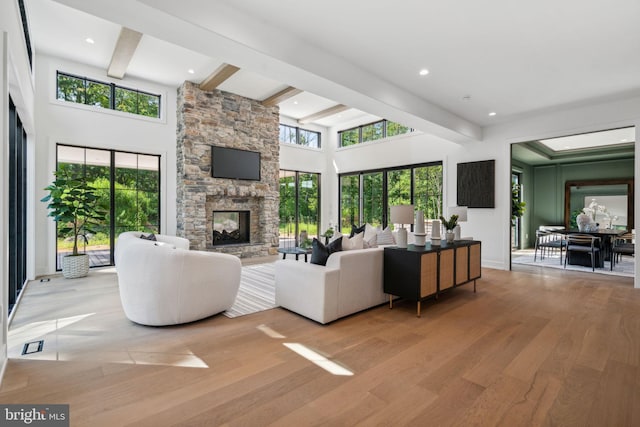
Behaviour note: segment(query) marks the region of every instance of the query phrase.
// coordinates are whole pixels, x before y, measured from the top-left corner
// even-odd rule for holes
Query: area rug
[[[561,269],[565,269],[564,265],[561,261],[559,253],[548,255],[542,260],[539,254],[534,262],[534,251],[530,249],[511,252],[512,264],[519,264]],[[635,261],[633,257],[623,256],[620,262],[615,264],[613,271],[610,271],[610,262],[605,260],[604,268],[596,268],[594,273],[630,277],[634,277],[635,273]],[[565,270],[592,272],[592,268],[581,266],[568,264]]]
[[[241,281],[237,297],[232,307],[223,313],[227,317],[232,318],[270,309],[275,308],[275,263],[260,264],[242,267],[241,277]]]

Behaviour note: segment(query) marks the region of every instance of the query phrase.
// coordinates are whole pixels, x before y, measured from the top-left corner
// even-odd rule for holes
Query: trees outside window
[[[103,82],[59,72],[57,72],[57,99],[65,101],[77,103],[151,117],[160,118],[160,95],[153,94],[134,89],[126,88],[110,83]]]
[[[63,145],[57,145],[58,165],[67,165],[73,171],[86,177],[90,185],[96,189],[96,194],[107,211],[105,222],[96,227],[96,233],[91,235],[83,243],[83,251],[91,254],[90,259],[90,266],[113,265],[113,252],[117,236],[124,231],[142,231],[156,233],[160,233],[160,156]],[[61,268],[60,259],[71,250],[69,241],[63,238],[57,238],[57,269]],[[58,229],[63,225],[58,224]]]
[[[280,242],[280,247],[292,247],[306,244],[301,238],[301,232],[308,240],[318,236],[318,232],[320,220],[320,174],[285,170],[280,170],[279,186],[280,194],[279,216],[280,220],[279,228]]]
[[[341,233],[349,233],[353,223],[357,226],[366,223],[376,226],[383,227],[387,225],[390,214],[390,206],[396,205],[413,204],[415,208],[423,210],[425,219],[438,219],[442,212],[443,171],[441,162],[432,164],[415,165],[398,168],[344,174],[340,176],[340,214],[339,223]]]

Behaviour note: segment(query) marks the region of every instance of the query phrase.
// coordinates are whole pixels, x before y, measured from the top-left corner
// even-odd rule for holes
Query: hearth
[[[213,233],[212,244],[215,246],[233,244],[250,243],[250,211],[213,211]]]

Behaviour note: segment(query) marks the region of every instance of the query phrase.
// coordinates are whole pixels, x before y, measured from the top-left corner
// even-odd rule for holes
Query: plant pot
[[[449,243],[453,243],[455,238],[455,234],[453,230],[446,230],[445,236],[446,238],[446,242]]]
[[[62,268],[63,276],[68,279],[73,278],[78,278],[87,276],[89,269],[89,256],[86,254],[81,254],[77,255],[68,255],[62,258]]]

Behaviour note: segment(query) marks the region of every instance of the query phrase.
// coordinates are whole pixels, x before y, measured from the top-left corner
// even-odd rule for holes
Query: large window
[[[320,133],[318,132],[309,130],[291,126],[280,124],[280,134],[279,138],[280,142],[310,147],[313,148],[321,148]]]
[[[160,118],[160,95],[153,94],[108,83],[64,73],[57,72],[57,99],[65,101],[95,106],[107,109],[111,109],[144,116]]]
[[[401,134],[413,131],[413,129],[395,122],[384,120],[341,131],[338,134],[339,146],[344,147],[357,144],[376,140]]]
[[[27,178],[27,136],[13,101],[9,99],[9,154],[8,159],[9,165],[8,178],[9,176],[8,197],[9,208],[8,215],[8,231],[9,237],[8,245],[9,263],[8,311],[11,311],[27,278],[27,268],[26,264],[27,256]]]
[[[353,225],[357,226],[365,223],[369,223],[375,226],[384,226],[388,225],[390,206],[402,204],[413,204],[416,208],[424,211],[426,219],[437,219],[442,213],[442,167],[441,163],[435,163],[372,171],[345,174],[340,176],[340,228],[343,233],[349,233]]]
[[[318,236],[320,217],[320,174],[285,170],[280,170],[280,205],[279,209],[280,223],[279,227],[280,241],[280,247],[292,247],[308,244],[311,239]]]
[[[78,173],[86,176],[92,186],[96,189],[102,205],[108,212],[104,223],[95,228],[97,233],[87,236],[82,249],[90,255],[90,267],[113,265],[113,252],[117,236],[124,231],[140,231],[160,233],[160,194],[159,190],[160,176],[160,156],[63,145],[57,145],[57,165],[66,164]],[[72,243],[58,232],[57,245],[57,269],[61,269],[61,258],[72,250]]]

